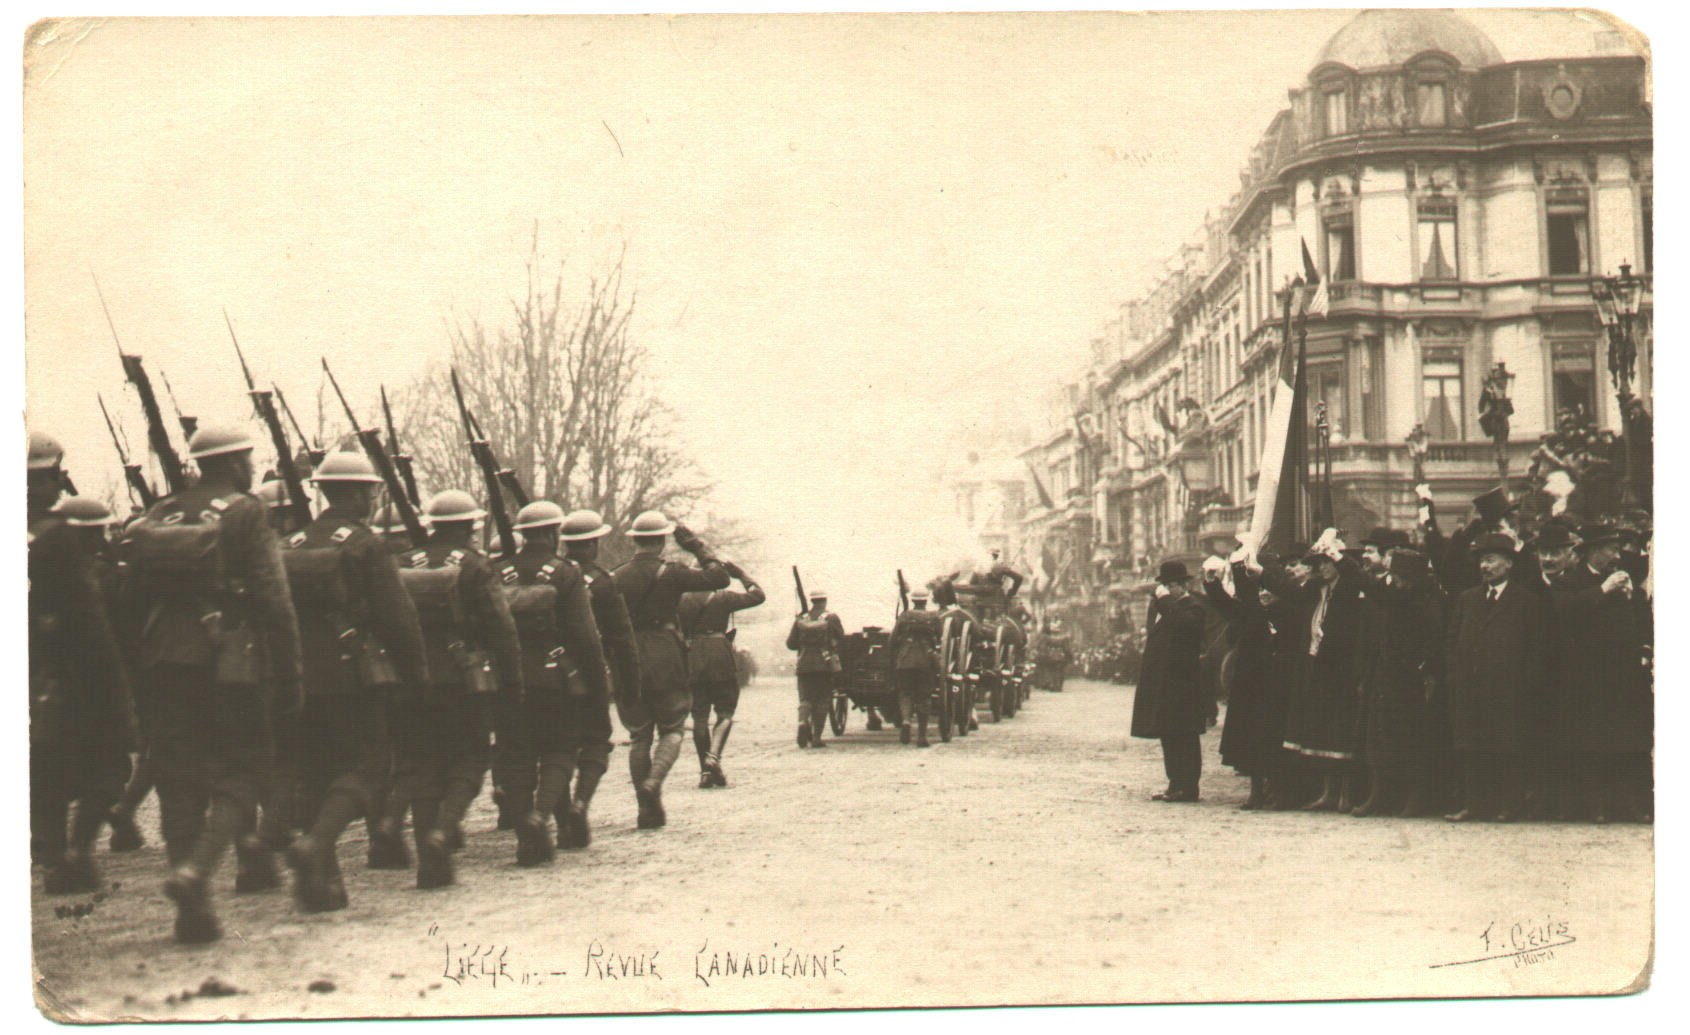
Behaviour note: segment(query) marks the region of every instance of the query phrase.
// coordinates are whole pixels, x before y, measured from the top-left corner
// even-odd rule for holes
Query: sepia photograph
[[[30,698],[16,722],[15,893],[32,1003],[15,987],[6,1003],[34,1024],[510,1017],[1565,997],[1650,998],[1656,977],[1654,45],[1637,7],[1020,12],[47,17],[21,26],[21,386],[28,540],[14,583]]]

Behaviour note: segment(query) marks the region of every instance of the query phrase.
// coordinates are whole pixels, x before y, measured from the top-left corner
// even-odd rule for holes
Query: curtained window
[[[1548,246],[1549,272],[1550,276],[1569,276],[1589,273],[1588,203],[1583,199],[1549,202],[1546,211],[1546,230]]]
[[[1448,281],[1458,279],[1456,204],[1454,199],[1438,197],[1421,200],[1418,209],[1417,232],[1417,249],[1421,280],[1426,281]]]
[[[1557,418],[1564,412],[1578,412],[1588,416],[1594,416],[1596,400],[1596,371],[1593,347],[1588,344],[1558,344],[1554,345],[1552,354],[1554,407]]]
[[[1432,128],[1445,126],[1447,122],[1447,85],[1440,80],[1416,84],[1416,121],[1418,126]]]
[[[1424,425],[1431,441],[1461,441],[1463,437],[1462,366],[1459,356],[1428,355],[1422,362]]]

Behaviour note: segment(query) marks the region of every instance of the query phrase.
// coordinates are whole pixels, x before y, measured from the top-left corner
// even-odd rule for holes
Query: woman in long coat
[[[1290,807],[1287,766],[1294,756],[1283,748],[1290,687],[1299,674],[1299,653],[1306,653],[1306,641],[1297,638],[1299,610],[1290,598],[1295,589],[1289,574],[1277,564],[1277,558],[1265,552],[1261,559],[1266,569],[1250,570],[1242,560],[1232,563],[1234,593],[1229,593],[1219,581],[1206,584],[1210,600],[1228,617],[1236,647],[1234,678],[1227,706],[1220,747],[1221,761],[1251,778],[1251,794],[1242,807],[1247,810]]]
[[[1448,599],[1433,579],[1425,554],[1400,547],[1390,552],[1389,575],[1366,574],[1367,592],[1381,609],[1377,644],[1366,645],[1360,672],[1364,719],[1362,743],[1372,783],[1369,799],[1353,811],[1356,816],[1372,816],[1397,807],[1404,818],[1420,814],[1424,799],[1428,704],[1442,675],[1443,634]]]
[[[1189,574],[1181,561],[1163,562],[1157,580],[1166,592],[1152,602],[1148,619],[1146,643],[1134,703],[1131,736],[1161,740],[1169,786],[1152,800],[1175,802],[1197,802],[1201,763],[1200,738],[1207,726],[1207,704],[1204,698],[1200,662],[1206,612],[1202,604],[1188,592]]]

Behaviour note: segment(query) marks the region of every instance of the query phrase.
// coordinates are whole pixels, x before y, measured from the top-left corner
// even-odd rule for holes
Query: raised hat
[[[1429,561],[1425,554],[1412,548],[1402,547],[1393,550],[1389,559],[1389,572],[1394,576],[1417,575],[1427,575],[1430,571]]]
[[[327,455],[317,468],[313,476],[313,482],[347,482],[377,484],[382,483],[382,478],[368,458],[360,452],[348,451],[338,451]]]
[[[1165,584],[1170,582],[1187,580],[1191,577],[1184,563],[1177,560],[1169,560],[1161,563],[1156,579],[1157,582]]]
[[[1485,521],[1494,523],[1510,512],[1518,509],[1519,503],[1510,501],[1503,487],[1497,486],[1476,497],[1472,501],[1474,507]]]
[[[580,541],[600,538],[610,533],[611,527],[604,522],[599,512],[587,508],[569,513],[561,526],[559,538],[564,541]]]
[[[37,470],[50,470],[61,465],[63,457],[63,448],[56,439],[44,433],[31,432],[29,436],[28,459],[28,469],[32,471]]]
[[[637,516],[625,535],[640,538],[665,536],[673,532],[676,527],[660,510],[649,510]]]
[[[520,509],[513,524],[515,530],[562,526],[565,521],[565,514],[558,505],[546,500],[534,500]]]
[[[255,448],[254,442],[243,428],[233,425],[211,425],[199,428],[189,440],[188,445],[190,459],[197,460],[214,456],[248,452]]]
[[[104,503],[89,497],[79,496],[70,496],[61,500],[51,508],[51,512],[59,515],[65,519],[67,524],[80,527],[93,527],[110,525],[114,523],[113,515]]]
[[[455,489],[448,489],[436,493],[429,499],[425,508],[425,517],[435,523],[472,521],[485,517],[485,512],[467,492]]]

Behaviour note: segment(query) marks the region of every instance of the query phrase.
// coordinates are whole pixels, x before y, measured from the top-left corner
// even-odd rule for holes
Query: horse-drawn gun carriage
[[[830,725],[835,736],[844,734],[852,707],[868,713],[870,729],[877,727],[877,718],[886,720],[896,726],[904,722],[893,672],[893,659],[889,649],[890,631],[879,626],[868,626],[845,637],[840,652],[841,671],[834,695],[830,717]],[[936,717],[941,741],[948,742],[951,738],[955,713],[946,686],[935,679],[930,713]]]

